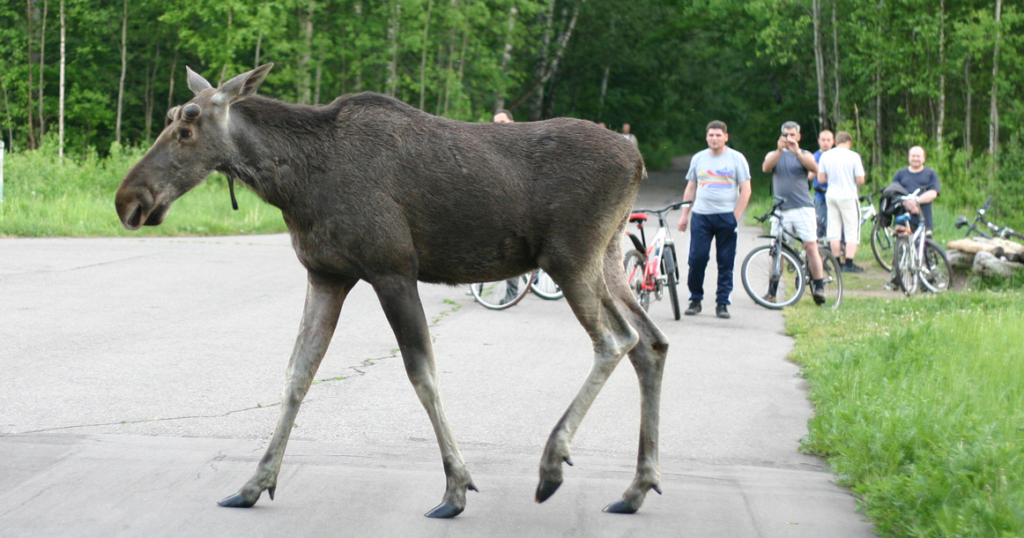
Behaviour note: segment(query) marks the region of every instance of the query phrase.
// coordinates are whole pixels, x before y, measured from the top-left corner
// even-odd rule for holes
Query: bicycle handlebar
[[[986,200],[983,206],[979,211],[979,214],[983,215],[990,207],[991,202],[994,196],[995,195],[989,195]]]
[[[781,197],[776,197],[776,203],[765,213],[760,217],[753,217],[757,222],[762,223],[772,216],[786,201],[786,199]]]
[[[660,214],[670,211],[678,209],[685,205],[692,205],[693,201],[684,201],[682,202],[674,203],[664,208],[659,210],[653,209],[634,209],[633,212],[635,213],[640,212]]]

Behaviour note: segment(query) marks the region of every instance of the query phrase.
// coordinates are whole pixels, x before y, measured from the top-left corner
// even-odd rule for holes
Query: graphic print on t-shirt
[[[698,170],[698,188],[717,189],[732,189],[734,185],[733,183],[734,171],[727,168],[716,170]]]

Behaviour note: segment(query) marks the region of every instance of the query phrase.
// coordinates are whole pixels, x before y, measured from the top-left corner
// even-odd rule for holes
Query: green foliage
[[[862,498],[863,507],[883,536],[964,537],[1019,536],[1024,534],[1024,464],[1020,447],[1024,439],[1024,355],[1018,341],[1024,294],[956,293],[897,300],[849,298],[838,313],[798,307],[787,313],[787,328],[798,340],[791,357],[803,366],[816,410],[803,446],[807,451],[828,457],[834,472]]]
[[[11,153],[5,155],[4,201],[0,203],[0,236],[127,236],[228,235],[252,233],[278,233],[285,230],[280,211],[264,203],[248,190],[237,190],[240,211],[232,211],[225,179],[217,174],[176,202],[161,226],[144,228],[136,232],[128,232],[121,227],[114,206],[114,193],[128,169],[142,157],[142,150],[128,148],[125,152],[116,144],[112,146],[108,157],[102,159],[92,148],[82,157],[58,158],[51,137],[48,142],[38,151]]]

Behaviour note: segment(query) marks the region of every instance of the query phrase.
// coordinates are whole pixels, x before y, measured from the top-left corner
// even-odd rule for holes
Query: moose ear
[[[246,98],[256,93],[259,88],[274,65],[273,63],[268,63],[258,67],[251,71],[238,75],[221,85],[213,99],[214,103],[223,105],[227,105]]]
[[[212,85],[204,78],[186,66],[188,83],[189,88],[197,95],[202,91],[206,89],[212,88]]]
[[[181,106],[176,106],[174,107],[173,107],[167,111],[167,119],[172,121],[175,120],[175,116],[180,107]]]

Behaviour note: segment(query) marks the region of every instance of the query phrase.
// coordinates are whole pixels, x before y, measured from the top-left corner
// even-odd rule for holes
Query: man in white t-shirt
[[[744,156],[739,152],[727,147],[728,136],[726,123],[714,120],[706,128],[707,149],[693,155],[686,177],[687,185],[683,197],[683,201],[693,201],[692,209],[693,217],[690,240],[688,286],[690,293],[690,304],[684,314],[695,315],[701,311],[701,302],[704,296],[703,287],[706,266],[710,259],[711,242],[715,242],[718,267],[718,284],[716,294],[716,316],[726,319],[730,317],[727,307],[733,286],[733,272],[736,249],[738,222],[746,207],[751,194],[749,166]],[[684,205],[678,227],[679,231],[687,231],[691,207]]]
[[[622,126],[622,134],[625,139],[630,142],[633,146],[638,148],[638,141],[636,137],[631,132],[631,125],[625,122]]]
[[[860,155],[850,149],[852,145],[852,136],[848,132],[840,131],[835,134],[836,147],[822,154],[818,166],[818,182],[828,187],[825,195],[827,207],[827,226],[825,239],[830,242],[831,249],[838,259],[841,252],[841,238],[846,237],[845,261],[840,267],[841,271],[858,273],[863,272],[863,268],[853,264],[860,238],[860,208],[858,198],[858,188],[865,183],[865,172]]]

